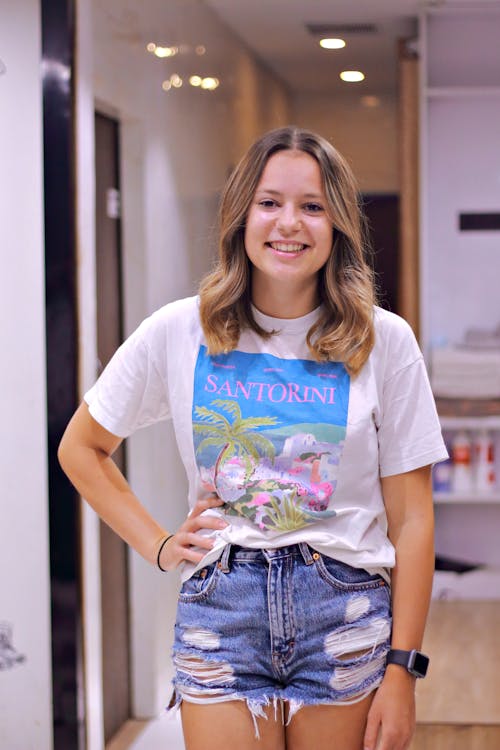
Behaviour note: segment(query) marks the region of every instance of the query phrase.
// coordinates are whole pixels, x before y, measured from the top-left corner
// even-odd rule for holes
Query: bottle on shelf
[[[467,433],[465,430],[459,430],[454,437],[451,446],[451,455],[453,464],[452,471],[452,491],[457,494],[470,492],[472,489],[471,442]]]
[[[475,461],[475,489],[479,492],[490,492],[494,491],[496,482],[494,460],[494,445],[492,437],[488,430],[484,429],[479,432],[474,445]]]
[[[433,488],[434,492],[445,493],[450,493],[452,490],[453,466],[451,456],[451,451],[449,448],[450,457],[436,464],[433,468]]]

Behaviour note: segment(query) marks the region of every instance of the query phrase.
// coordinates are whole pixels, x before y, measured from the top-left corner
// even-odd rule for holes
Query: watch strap
[[[409,673],[418,678],[423,678],[426,674],[429,662],[429,658],[425,655],[415,649],[409,651],[400,649],[390,649],[386,658],[386,664],[396,664],[405,668]]]

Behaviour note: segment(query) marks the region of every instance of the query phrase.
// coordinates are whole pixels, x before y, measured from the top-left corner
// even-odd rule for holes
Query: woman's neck
[[[268,316],[283,319],[292,319],[301,317],[313,311],[320,304],[316,284],[296,289],[292,292],[289,288],[279,284],[270,285],[259,283],[258,285],[252,284],[252,302],[259,311]]]

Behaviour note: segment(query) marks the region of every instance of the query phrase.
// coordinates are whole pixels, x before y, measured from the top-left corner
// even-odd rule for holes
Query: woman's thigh
[[[343,705],[324,705],[304,706],[294,715],[286,729],[286,750],[325,750],[329,748],[338,748],[338,750],[363,750],[363,740],[367,716],[375,692],[355,704]]]
[[[227,747],[236,750],[285,750],[285,736],[280,709],[276,717],[272,705],[264,709],[266,718],[256,718],[259,737],[257,739],[254,720],[244,701],[231,701],[208,704],[198,704],[182,701],[181,710],[183,731],[186,750],[222,750]],[[309,745],[308,750],[312,750],[315,745]]]

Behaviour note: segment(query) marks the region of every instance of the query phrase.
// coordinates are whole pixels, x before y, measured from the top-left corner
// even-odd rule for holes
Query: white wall
[[[95,380],[97,359],[95,252],[95,175],[91,166],[94,162],[94,104],[92,50],[92,17],[87,0],[77,0],[76,20],[77,80],[75,95],[75,123],[77,147],[75,151],[77,274],[79,332],[79,388],[81,394],[87,390]],[[102,694],[102,648],[100,615],[101,601],[100,574],[100,543],[99,520],[90,507],[82,500],[81,525],[82,574],[82,591],[83,651],[85,663],[83,672],[86,742],[86,750],[101,750],[104,746],[103,705]]]
[[[214,230],[219,192],[230,169],[258,134],[289,121],[289,96],[280,82],[261,67],[208,9],[195,0],[149,0],[140,6],[130,0],[95,0],[90,8],[86,0],[79,0],[78,83],[78,180],[81,391],[89,385],[95,374],[95,303],[93,218],[93,145],[89,139],[93,114],[92,97],[98,109],[118,117],[121,125],[121,178],[122,182],[125,330],[128,335],[148,313],[171,300],[194,293],[200,278],[209,267],[214,253]],[[155,716],[169,700],[170,654],[178,584],[176,575],[164,576],[132,552],[130,559],[132,652],[132,692],[134,716]],[[133,436],[128,442],[128,475],[132,486],[151,513],[170,531],[178,527],[187,513],[186,482],[170,424],[162,424]],[[98,609],[98,527],[87,512],[84,523],[87,671],[87,706],[95,706],[100,694],[100,626]],[[161,84],[172,72],[214,74],[221,79],[221,87],[214,94],[189,87],[163,92]],[[149,41],[164,45],[182,42],[207,46],[205,57],[181,56],[170,61],[158,60],[144,50]],[[101,717],[97,708],[87,719],[89,750],[99,750]]]
[[[500,204],[500,89],[496,97],[452,98],[430,99],[428,106],[428,151],[427,166],[428,176],[427,209],[429,232],[427,243],[430,261],[425,282],[428,298],[424,308],[425,330],[429,332],[428,344],[437,341],[459,343],[467,329],[476,327],[493,329],[500,325],[500,297],[499,292],[500,270],[500,239],[498,231],[459,231],[459,213],[464,212],[498,212]]]
[[[422,20],[422,44],[423,48],[421,128],[422,185],[421,196],[421,288],[424,299],[421,324],[424,348],[437,343],[460,343],[467,328],[494,328],[500,324],[500,301],[497,284],[500,278],[499,233],[494,231],[459,231],[460,212],[497,212],[500,204],[500,90],[498,74],[500,59],[498,40],[500,29],[500,6],[495,8],[455,12],[445,9],[425,14]]]
[[[50,750],[52,743],[48,536],[48,495],[47,491],[45,359],[42,139],[42,118],[39,2],[35,0],[0,0],[0,56],[8,71],[0,77],[0,273],[0,340],[3,354],[0,372],[1,413],[0,426],[0,464],[2,515],[0,530],[0,621],[12,624],[14,651],[25,656],[26,660],[10,669],[0,669],[0,747],[10,750]],[[0,635],[0,661],[6,657],[5,643]]]
[[[361,102],[361,94],[354,90],[342,96],[329,98],[315,94],[301,94],[293,97],[293,121],[298,125],[318,132],[330,141],[350,163],[362,192],[371,193],[399,193],[398,158],[397,100],[394,95],[382,94],[378,96],[380,106],[372,107],[363,106]]]

